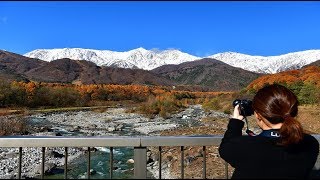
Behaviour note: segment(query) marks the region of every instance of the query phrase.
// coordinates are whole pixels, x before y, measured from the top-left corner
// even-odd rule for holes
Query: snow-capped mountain
[[[232,66],[237,67],[254,72],[263,73],[275,73],[287,70],[294,69],[298,69],[306,65],[316,61],[320,59],[320,50],[307,50],[305,51],[295,52],[277,56],[253,56],[239,53],[231,52],[219,53],[208,57],[213,58],[219,60]]]
[[[143,48],[139,48],[124,52],[119,52],[107,50],[99,50],[76,48],[65,48],[61,49],[38,49],[25,54],[24,56],[41,59],[41,60],[50,61],[58,59],[67,58],[78,60],[86,60],[91,61],[100,66],[105,66],[129,68],[133,69],[137,68],[149,70],[168,64],[180,64],[180,63],[192,61],[204,58],[205,57],[198,57],[176,50],[147,50]],[[207,57],[208,58],[214,58],[232,66],[241,68],[249,71],[261,73],[274,73],[292,69],[298,69],[304,66],[320,59],[320,50],[307,50],[305,51],[295,52],[277,56],[254,56],[233,52],[227,52],[215,54]]]
[[[95,63],[100,66],[114,66],[126,68],[138,68],[148,70],[150,70],[163,65],[170,64],[179,64],[185,62],[192,61],[201,58],[194,56],[182,52],[178,50],[166,50],[162,51],[156,50],[147,50],[143,48],[139,48],[135,49],[125,52],[118,52],[106,50],[99,50],[76,48],[64,48],[62,49],[40,49],[29,52],[23,55],[32,58],[36,58],[47,61],[50,61],[63,58],[68,58],[76,60],[87,60]]]

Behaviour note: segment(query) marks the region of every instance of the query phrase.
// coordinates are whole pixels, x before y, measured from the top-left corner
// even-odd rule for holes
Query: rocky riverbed
[[[205,126],[201,120],[205,117],[210,117],[227,118],[228,115],[218,112],[204,112],[200,104],[189,107],[183,111],[173,115],[169,118],[165,119],[158,117],[151,119],[135,113],[126,113],[127,108],[110,108],[103,112],[87,111],[74,111],[54,113],[42,113],[31,115],[24,117],[28,124],[32,126],[33,131],[28,135],[39,136],[75,136],[79,135],[84,136],[156,136],[165,130],[173,130],[179,128],[188,127]],[[13,178],[17,177],[18,158],[18,148],[0,148],[0,178]],[[34,177],[40,174],[41,166],[41,148],[23,148],[22,178]],[[64,165],[64,148],[46,148],[46,165],[45,170],[48,175],[56,168]],[[151,152],[147,154],[151,160],[148,165],[148,169],[154,177],[158,177],[158,162],[156,157]],[[85,153],[86,148],[70,148],[68,151],[68,162],[72,162],[76,158]],[[162,178],[171,178],[170,173],[170,168],[164,168]],[[163,167],[170,167],[170,164],[164,164]]]

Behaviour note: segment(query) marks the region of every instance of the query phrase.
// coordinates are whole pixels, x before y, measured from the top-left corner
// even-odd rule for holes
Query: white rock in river
[[[133,159],[129,159],[128,161],[127,159],[127,163],[132,164],[134,163],[134,160]]]

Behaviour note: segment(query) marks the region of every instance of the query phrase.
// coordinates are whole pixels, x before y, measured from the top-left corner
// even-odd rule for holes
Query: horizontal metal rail
[[[5,136],[0,138],[0,147],[99,147],[103,146],[124,147],[133,147],[140,146],[141,138],[137,137],[106,137],[102,136],[96,137],[91,136],[89,137],[77,137],[49,136]]]
[[[161,147],[166,146],[181,147],[181,178],[184,178],[184,147],[189,146],[198,146],[203,148],[203,171],[202,175],[204,179],[207,178],[206,173],[206,146],[219,146],[223,136],[213,135],[215,136],[164,136],[142,137],[130,137],[124,136],[112,137],[108,136],[90,137],[69,137],[57,136],[53,137],[43,136],[6,136],[0,137],[0,147],[19,148],[19,155],[18,178],[21,179],[21,172],[22,150],[23,147],[42,147],[42,167],[41,178],[44,178],[45,147],[65,147],[65,161],[67,164],[67,151],[69,147],[88,147],[88,155],[87,178],[90,179],[90,147],[110,147],[111,154],[110,155],[110,177],[112,180],[113,162],[113,147],[134,147],[134,178],[140,178],[144,179],[147,177],[146,170],[147,169],[146,158],[147,154],[146,147],[159,147],[159,178],[161,178],[161,153],[163,152]],[[225,174],[228,179],[228,164],[226,163]],[[67,166],[65,163],[65,168],[64,177],[67,178]],[[313,135],[319,142],[320,140],[320,135]],[[318,170],[320,167],[319,162],[318,161],[315,166]]]

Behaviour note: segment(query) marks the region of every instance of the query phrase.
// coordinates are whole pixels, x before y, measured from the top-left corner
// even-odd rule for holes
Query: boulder
[[[59,132],[58,132],[54,135],[58,136],[62,136],[63,135]]]

